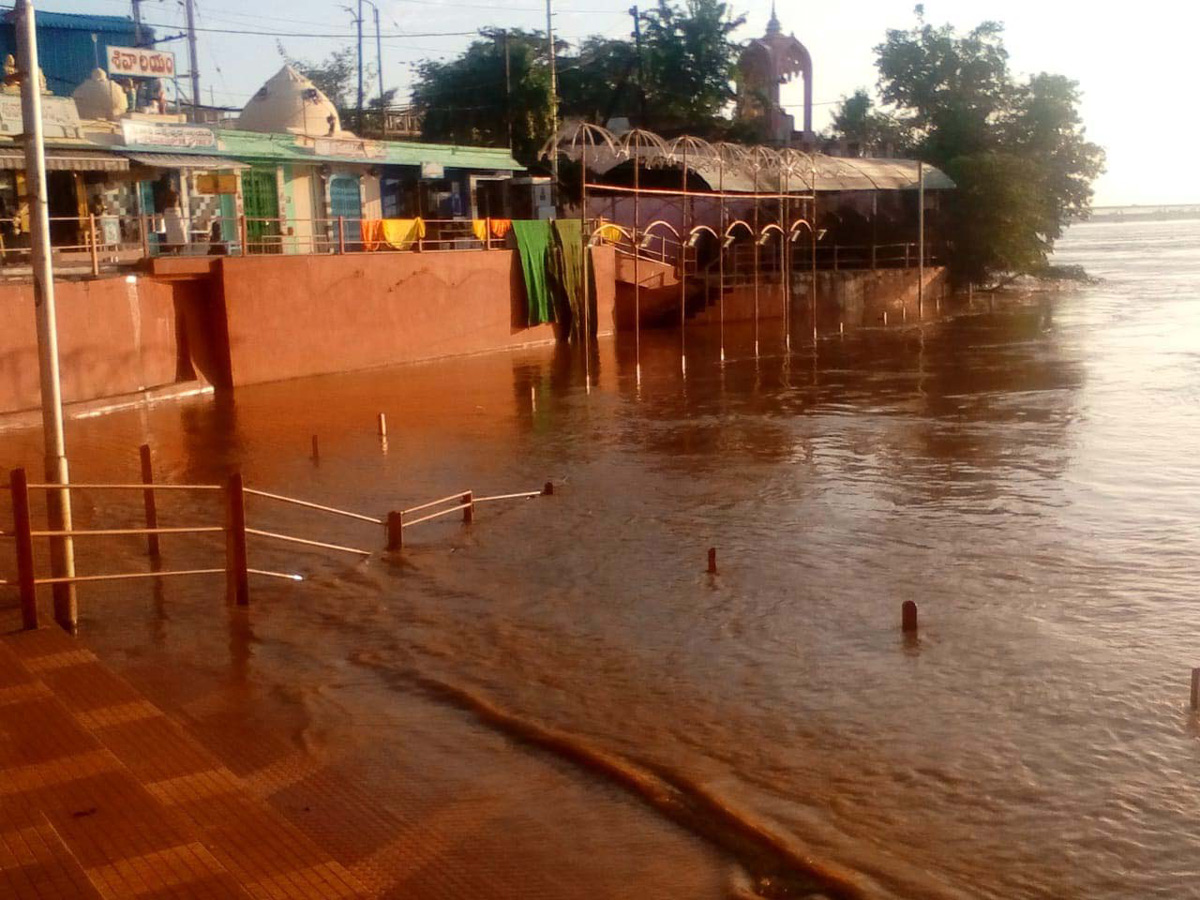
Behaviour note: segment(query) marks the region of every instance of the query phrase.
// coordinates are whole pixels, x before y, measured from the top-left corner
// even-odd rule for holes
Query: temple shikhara
[[[786,144],[810,141],[813,137],[813,66],[810,52],[793,34],[785,36],[774,7],[764,37],[751,40],[739,59],[737,75],[738,87],[737,118],[761,124],[763,141],[773,144]],[[797,134],[795,127],[795,117],[788,113],[781,103],[781,87],[799,75],[804,83],[803,116],[803,131]]]

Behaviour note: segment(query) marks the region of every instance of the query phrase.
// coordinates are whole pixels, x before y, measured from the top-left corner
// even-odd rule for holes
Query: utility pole
[[[507,135],[507,145],[511,153],[513,146],[513,135],[511,105],[511,63],[509,33],[507,28],[502,31],[504,62],[505,86],[505,119]]]
[[[64,438],[54,285],[50,243],[42,113],[35,15],[32,0],[16,0],[17,34],[25,158],[25,169],[31,231],[31,251],[43,425],[46,481],[51,484],[69,484],[69,475]],[[47,491],[48,529],[57,533],[73,530],[69,489]],[[74,583],[66,582],[53,585],[55,619],[65,629],[75,631],[77,613]],[[68,535],[51,539],[51,571],[54,578],[73,578],[75,574],[72,538]]]
[[[382,134],[384,98],[384,80],[382,60],[382,45],[379,8],[375,3],[371,3],[373,9],[376,33],[377,55],[377,74],[378,78],[381,124],[381,132]]]
[[[357,128],[361,135],[363,127],[364,103],[364,80],[363,57],[363,0],[358,0],[356,24],[357,28]]]
[[[192,121],[196,121],[201,101],[198,67],[198,57],[194,13],[194,0],[186,0],[186,11],[188,35],[190,73],[192,85],[193,114]]]
[[[135,45],[140,48],[143,42],[143,33],[141,17],[141,9],[140,5],[143,0],[132,0],[132,15],[135,27]]]
[[[642,43],[640,24],[640,11],[637,5],[630,7],[629,13],[633,17],[638,73],[639,107],[641,121],[637,124],[642,128],[646,128],[646,100]]]
[[[552,120],[552,135],[556,137],[558,129],[558,96],[556,66],[556,53],[552,17],[552,0],[546,0],[548,50],[549,54],[550,88],[551,114]],[[557,215],[559,176],[559,163],[556,144],[551,157],[552,179],[552,201]]]

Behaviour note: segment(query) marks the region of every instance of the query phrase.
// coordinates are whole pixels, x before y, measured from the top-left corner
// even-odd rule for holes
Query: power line
[[[291,32],[245,29],[198,27],[194,31],[201,32],[242,35],[349,40],[358,38],[355,33],[342,34],[307,32]],[[452,32],[404,33],[382,34],[382,39],[474,36],[478,31],[458,31]],[[179,26],[160,23],[144,22],[148,27],[175,28]]]

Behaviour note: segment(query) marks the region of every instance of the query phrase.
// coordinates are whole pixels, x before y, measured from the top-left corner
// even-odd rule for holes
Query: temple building
[[[751,41],[741,55],[737,71],[738,92],[737,119],[759,125],[764,143],[788,144],[797,138],[807,141],[813,138],[813,67],[810,53],[794,35],[784,35],[773,5],[765,36]],[[795,135],[795,119],[781,105],[781,87],[799,75],[804,81],[803,133]]]

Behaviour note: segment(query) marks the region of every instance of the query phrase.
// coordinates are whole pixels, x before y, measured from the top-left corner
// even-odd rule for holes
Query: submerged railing
[[[0,579],[0,587],[17,587],[24,629],[39,627],[37,592],[38,587],[155,578],[225,575],[227,600],[243,607],[249,604],[249,576],[299,581],[300,575],[251,568],[249,564],[248,538],[252,536],[290,545],[349,554],[364,558],[373,556],[377,551],[252,527],[247,520],[246,497],[253,497],[386,528],[385,550],[396,553],[404,548],[404,530],[461,511],[466,524],[473,522],[477,504],[527,498],[554,493],[550,482],[540,490],[479,497],[469,490],[377,517],[245,486],[240,473],[231,474],[224,484],[167,484],[154,482],[148,444],[141,446],[142,481],[138,483],[30,483],[24,468],[11,469],[8,487],[12,499],[13,531],[0,533],[0,537],[14,540],[17,574],[15,583]],[[66,541],[127,536],[146,536],[148,557],[157,562],[161,557],[159,536],[224,534],[225,554],[223,566],[96,574],[38,577],[34,540]],[[31,491],[65,491],[140,491],[143,495],[146,527],[38,529],[33,526]],[[219,493],[224,501],[224,523],[161,527],[158,520],[157,493],[166,492]],[[73,631],[76,622],[60,620],[59,624]],[[413,518],[416,513],[428,511],[425,515]]]

